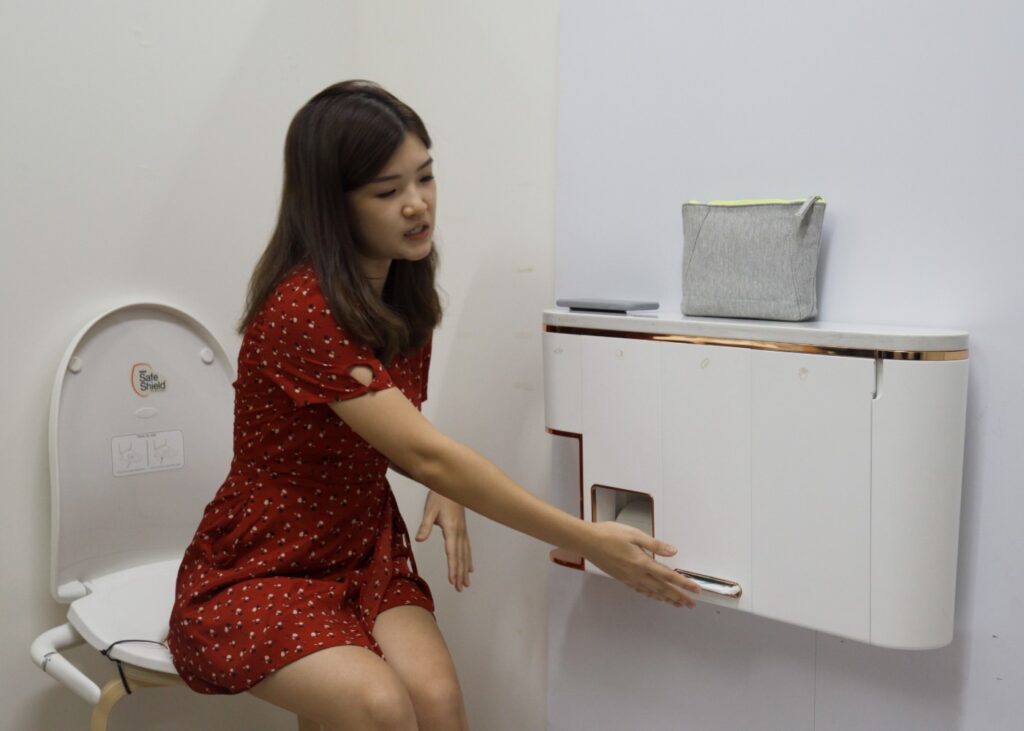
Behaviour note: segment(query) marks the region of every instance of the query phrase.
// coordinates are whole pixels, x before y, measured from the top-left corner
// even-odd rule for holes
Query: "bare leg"
[[[379,657],[363,647],[344,646],[325,649],[299,659],[268,676],[250,690],[254,696],[338,731],[362,730],[417,731],[415,712],[411,700],[400,676]]]
[[[419,729],[423,731],[462,731],[469,728],[460,686],[450,654],[433,616],[423,608],[414,606],[403,606],[390,609],[378,615],[373,632],[374,636],[383,651],[388,664],[398,673],[411,696]]]

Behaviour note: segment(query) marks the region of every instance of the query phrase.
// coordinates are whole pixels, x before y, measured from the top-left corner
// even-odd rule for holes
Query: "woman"
[[[384,475],[394,465],[430,489],[419,539],[436,523],[443,528],[451,582],[458,591],[468,585],[472,563],[463,506],[548,543],[577,551],[609,574],[653,598],[692,607],[697,586],[647,555],[673,555],[675,549],[625,525],[584,523],[532,496],[480,455],[437,431],[418,411],[426,396],[431,334],[442,316],[434,282],[436,255],[433,246],[436,197],[428,132],[415,112],[381,88],[364,80],[334,84],[310,100],[293,119],[286,139],[284,185],[277,227],[251,278],[236,387],[234,457],[228,477],[206,510],[180,568],[168,642],[179,674],[195,690],[206,693],[249,693],[328,726],[345,729],[460,729],[468,725],[451,657],[434,620],[431,592],[416,570],[406,529]]]

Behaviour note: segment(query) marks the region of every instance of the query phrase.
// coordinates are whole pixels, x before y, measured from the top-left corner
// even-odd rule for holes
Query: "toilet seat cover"
[[[51,590],[57,601],[68,602],[86,594],[89,581],[116,571],[151,562],[180,559],[199,522],[203,509],[225,477],[231,461],[234,371],[222,347],[202,324],[178,309],[163,304],[139,303],[115,308],[92,321],[74,338],[59,367],[51,399],[50,448],[52,550]]]
[[[127,662],[136,666],[164,673],[175,673],[169,650],[164,643],[168,634],[168,623],[173,604],[175,584],[179,560],[170,560],[135,567],[105,575],[90,581],[90,594],[71,603],[67,619],[91,646],[99,650],[110,648],[108,658]]]

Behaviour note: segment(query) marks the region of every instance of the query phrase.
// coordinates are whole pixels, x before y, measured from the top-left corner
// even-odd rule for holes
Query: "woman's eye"
[[[422,183],[426,183],[434,180],[434,177],[432,173],[421,178],[420,181]]]
[[[392,196],[397,192],[393,189],[388,191],[375,194],[375,197],[380,198],[388,198]]]

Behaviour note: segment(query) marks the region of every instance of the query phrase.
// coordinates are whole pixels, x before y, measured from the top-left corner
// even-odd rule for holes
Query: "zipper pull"
[[[820,196],[809,196],[794,216],[799,219],[803,219],[803,218],[813,205]]]

